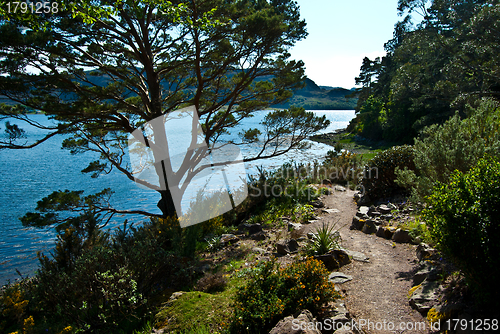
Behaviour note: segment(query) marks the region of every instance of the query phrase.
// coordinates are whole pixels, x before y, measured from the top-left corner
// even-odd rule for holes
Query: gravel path
[[[336,223],[336,228],[340,228],[343,248],[353,251],[362,252],[369,258],[369,262],[353,261],[339,270],[344,273],[353,277],[353,280],[342,284],[340,286],[345,295],[345,303],[348,310],[364,333],[431,333],[425,318],[409,306],[407,295],[410,288],[417,261],[414,245],[404,244],[395,244],[391,241],[372,235],[368,235],[356,230],[349,229],[353,217],[358,209],[353,199],[353,191],[348,190],[344,192],[336,191],[323,200],[327,208],[340,210],[336,213],[322,214],[320,222],[306,226],[308,231],[313,230],[324,221],[330,224]]]

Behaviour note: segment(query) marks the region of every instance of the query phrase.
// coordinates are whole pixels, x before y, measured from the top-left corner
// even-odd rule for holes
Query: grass
[[[329,145],[333,147],[338,143],[342,144],[343,148],[351,152],[358,154],[362,156],[364,161],[369,161],[376,155],[380,152],[399,144],[398,143],[388,142],[383,141],[379,142],[375,142],[366,140],[359,140],[354,134],[343,132],[338,133],[331,134],[327,137],[323,136],[314,136],[310,137],[310,141],[311,140]]]
[[[233,299],[238,287],[242,286],[245,282],[244,277],[238,277],[238,275],[230,275],[225,291],[211,294],[197,291],[186,292],[173,303],[167,304],[160,309],[156,316],[156,328],[164,328],[167,333],[190,333],[194,334],[211,333],[221,333],[225,332],[229,325],[228,321],[231,317],[233,312]]]

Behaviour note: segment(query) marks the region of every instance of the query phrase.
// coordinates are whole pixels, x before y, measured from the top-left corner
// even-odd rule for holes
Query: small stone
[[[322,201],[318,200],[314,201],[313,200],[310,204],[314,207],[316,208],[320,208],[324,207],[324,203]]]
[[[346,252],[353,260],[361,262],[370,262],[369,259],[370,258],[363,253],[355,251],[347,250],[345,250]]]
[[[389,214],[392,210],[391,208],[384,204],[378,206],[377,210],[383,214]]]
[[[236,235],[230,234],[222,234],[221,239],[221,243],[226,246],[227,245],[236,243],[240,240]]]
[[[335,191],[345,192],[346,190],[346,188],[342,186],[338,185],[337,184],[334,188]]]
[[[251,235],[250,238],[253,240],[258,241],[262,241],[267,239],[268,238],[267,234],[263,231],[261,231]]]
[[[360,206],[356,214],[356,216],[361,217],[364,215],[367,215],[370,208],[366,206]]]
[[[300,230],[302,228],[302,224],[298,223],[294,223],[290,222],[288,224],[288,229],[291,230]]]
[[[337,209],[322,209],[321,211],[325,213],[331,214],[333,213],[337,213],[341,212]]]
[[[341,284],[352,280],[353,278],[352,276],[339,272],[331,272],[328,278],[330,282],[332,282],[336,284]]]

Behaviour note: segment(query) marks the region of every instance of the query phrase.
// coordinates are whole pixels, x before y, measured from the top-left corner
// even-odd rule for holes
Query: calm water
[[[119,172],[114,171],[108,175],[103,175],[96,179],[80,172],[91,161],[95,159],[95,155],[89,153],[78,155],[72,155],[66,150],[60,149],[63,138],[59,136],[50,139],[35,148],[26,150],[0,150],[0,168],[3,188],[0,194],[0,285],[19,278],[16,269],[24,276],[32,274],[38,265],[36,257],[37,250],[48,254],[54,244],[55,234],[52,229],[42,229],[24,228],[18,218],[27,212],[34,211],[37,201],[57,190],[85,190],[85,194],[91,194],[108,187],[115,192],[112,198],[112,204],[119,209],[141,209],[159,213],[156,204],[159,198],[156,192],[139,188]],[[331,147],[313,142],[308,150],[294,150],[283,156],[272,159],[258,161],[246,165],[247,173],[256,174],[256,166],[263,166],[267,169],[278,167],[286,160],[307,161],[320,160]],[[344,111],[314,111],[320,116],[325,115],[331,122],[330,126],[322,132],[329,132],[346,127],[351,119],[355,116],[353,109]],[[11,120],[11,123],[19,124],[27,133],[27,140],[31,142],[43,136],[44,131]],[[245,126],[255,127],[266,113],[262,112],[249,121]],[[44,115],[32,115],[33,119],[46,125],[50,122]],[[113,226],[122,225],[124,217],[115,216]],[[3,122],[0,128],[1,136],[5,127]],[[140,221],[139,216],[131,220]]]

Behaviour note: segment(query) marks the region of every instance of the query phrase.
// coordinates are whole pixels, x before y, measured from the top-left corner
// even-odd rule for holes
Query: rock
[[[382,237],[386,239],[391,239],[397,228],[393,227],[379,226],[376,233],[377,236]]]
[[[329,252],[327,254],[319,255],[314,256],[314,258],[323,262],[325,266],[328,270],[333,270],[338,268],[351,262],[350,258],[346,251],[340,249],[336,249]]]
[[[352,222],[350,229],[353,230],[362,230],[363,227],[365,223],[365,220],[358,217],[359,216],[354,216]]]
[[[400,208],[395,204],[391,203],[390,203],[388,203],[387,206],[389,208],[392,210],[395,210]]]
[[[410,290],[410,294],[409,301],[410,305],[424,316],[426,316],[428,312],[432,307],[438,303],[439,299],[440,290],[440,286],[439,282],[433,281],[429,282],[425,281],[420,284],[414,287]]]
[[[323,179],[321,184],[326,185],[330,185],[333,183],[328,179]]]
[[[328,278],[330,282],[332,282],[336,284],[341,284],[352,280],[353,278],[352,276],[339,272],[331,272]]]
[[[353,259],[353,260],[361,262],[370,262],[369,259],[370,258],[363,253],[355,251],[347,250],[344,251]]]
[[[380,218],[385,220],[388,221],[394,218],[395,217],[391,214],[383,214],[385,215],[381,215]]]
[[[318,200],[314,201],[313,200],[310,204],[314,207],[316,208],[320,208],[324,207],[324,203],[322,201]]]
[[[247,230],[248,228],[249,235],[250,235],[261,232],[262,230],[262,225],[258,223],[254,223],[256,224],[249,224]]]
[[[257,253],[262,255],[266,253],[267,251],[265,249],[257,247],[253,247],[252,250],[252,252]]]
[[[419,261],[420,261],[433,257],[436,253],[437,255],[437,250],[424,243],[422,243],[418,245],[416,249],[416,254]]]
[[[385,228],[383,226],[379,226],[377,229],[376,234],[376,236],[385,238]]]
[[[268,333],[271,334],[321,334],[321,331],[317,328],[316,323],[316,319],[312,315],[310,311],[306,310],[302,310],[299,315],[293,316],[289,316],[279,321],[277,325]]]
[[[338,185],[337,184],[334,188],[335,191],[345,192],[346,190],[346,188],[342,186]]]
[[[222,234],[221,239],[221,243],[225,246],[235,243],[236,243],[240,240],[236,235],[230,234]]]
[[[311,224],[319,222],[319,220],[310,220],[306,222],[303,223],[306,224]]]
[[[433,281],[435,281],[439,279],[440,268],[439,267],[428,262],[424,262],[421,266],[421,268],[414,274],[413,279],[413,286],[421,284],[424,280],[428,282]]]
[[[251,239],[257,241],[262,241],[267,239],[268,238],[267,234],[263,231],[262,231],[255,233],[250,236]]]
[[[364,224],[363,229],[362,227],[362,232],[366,234],[371,234],[376,232],[377,230],[377,228],[375,224],[375,221],[371,220],[367,220]]]
[[[377,211],[378,211],[382,214],[389,214],[392,210],[393,209],[384,204],[382,204],[378,206]]]
[[[298,223],[294,223],[290,222],[288,224],[288,229],[291,230],[300,230],[302,228],[302,224]]]
[[[281,255],[293,254],[298,252],[298,248],[299,246],[296,240],[292,239],[290,241],[278,243],[276,244],[277,248],[277,253]]]
[[[178,292],[173,292],[166,304],[169,305],[170,305],[181,297],[184,293],[185,292],[180,291]]]
[[[308,232],[307,235],[308,238],[311,239],[315,238],[315,234],[312,232]]]
[[[398,228],[395,232],[392,238],[393,241],[399,243],[411,243],[412,241],[412,239],[407,230],[405,230]]]
[[[366,206],[360,206],[356,214],[356,216],[361,217],[365,216],[363,215],[368,215],[368,212],[370,208]]]
[[[322,209],[321,211],[325,213],[331,214],[333,213],[337,213],[341,212],[337,209]]]
[[[380,217],[382,214],[381,213],[377,211],[373,211],[372,213],[371,211],[368,215],[371,217]]]

